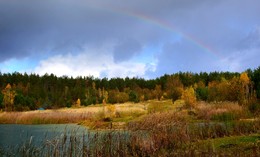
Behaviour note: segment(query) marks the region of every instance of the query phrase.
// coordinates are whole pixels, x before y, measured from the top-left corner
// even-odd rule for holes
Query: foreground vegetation
[[[5,112],[4,115],[21,114],[20,119],[26,115],[30,115],[31,119],[35,116],[39,114],[38,118],[42,117],[51,119],[53,115],[57,115],[58,119],[64,119],[66,114],[71,121],[66,122],[74,122],[73,118],[79,123],[95,130],[81,134],[62,135],[52,140],[43,141],[40,146],[33,145],[30,139],[21,146],[5,148],[0,149],[0,156],[84,156],[260,156],[260,122],[259,115],[252,114],[248,108],[242,106],[237,103],[229,102],[215,103],[197,102],[196,107],[187,109],[184,100],[178,100],[173,103],[172,100],[153,100],[142,103],[132,103],[112,105],[98,105],[86,107],[70,109],[61,109],[54,111],[35,111],[15,113]],[[54,118],[53,123],[58,120]],[[44,122],[42,119],[38,122]]]
[[[61,156],[127,156],[231,156],[240,156],[255,157],[260,155],[259,135],[241,136],[236,136],[202,140],[193,142],[182,140],[183,136],[179,134],[170,136],[175,139],[167,139],[154,134],[147,135],[139,132],[132,132],[129,136],[127,132],[117,132],[109,131],[111,132],[97,133],[92,133],[80,136],[76,135],[67,136],[67,135],[48,141],[43,141],[41,146],[36,146],[32,144],[30,140],[26,141],[21,147],[10,147],[9,149],[5,150],[0,149],[0,156],[45,156],[47,157],[52,156],[56,157]],[[180,141],[172,141],[177,139]],[[165,136],[169,137],[169,134]]]

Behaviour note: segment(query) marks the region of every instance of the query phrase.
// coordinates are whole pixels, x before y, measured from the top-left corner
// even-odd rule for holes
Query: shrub
[[[260,103],[254,102],[256,103],[253,103],[249,104],[248,108],[250,112],[256,115],[258,115],[260,112]]]
[[[131,91],[129,94],[129,101],[137,103],[140,101],[138,95],[135,91]]]
[[[197,88],[196,91],[196,95],[197,99],[205,101],[208,100],[208,88],[206,87],[199,87],[201,88]]]
[[[182,97],[181,97],[184,101],[187,107],[191,108],[195,107],[196,101],[195,91],[194,91],[193,87],[188,87],[190,88],[185,89],[182,94]]]

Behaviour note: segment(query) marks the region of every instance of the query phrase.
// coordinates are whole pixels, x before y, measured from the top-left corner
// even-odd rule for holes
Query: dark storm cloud
[[[100,0],[94,1],[72,0],[60,1],[62,0],[47,0],[43,1],[27,0],[2,0],[0,3],[0,50],[1,54],[0,61],[13,57],[18,58],[26,56],[32,53],[44,53],[48,52],[55,53],[64,53],[80,51],[85,44],[100,45],[110,40],[121,41],[121,38],[131,38],[141,43],[136,43],[137,48],[134,48],[132,43],[117,46],[116,51],[114,56],[116,60],[126,60],[128,55],[130,58],[136,51],[130,52],[128,48],[135,50],[139,48],[141,44],[157,42],[165,38],[165,33],[153,28],[149,29],[147,25],[143,27],[138,20],[126,16],[120,13],[120,9],[127,9],[134,12],[136,11],[158,16],[162,14],[164,16],[170,14],[176,10],[186,10],[205,1],[203,0],[196,2],[187,0],[183,1],[171,0],[160,1],[150,0],[137,1],[137,0],[125,2],[121,1],[111,0],[105,2]],[[124,52],[129,51],[123,55],[118,54],[117,47],[123,47],[127,48]],[[123,57],[122,59],[117,57]]]
[[[145,47],[163,47],[159,54],[155,54],[157,62],[156,74],[182,70],[195,71],[215,70],[215,62],[230,58],[238,64],[244,60],[250,61],[250,56],[255,56],[256,51],[259,47],[259,31],[252,31],[252,28],[259,28],[260,24],[260,0],[220,0],[216,1],[202,0],[133,0],[129,1],[115,0],[44,0],[40,1],[34,0],[0,0],[0,62],[13,58],[17,58],[28,57],[33,54],[41,55],[47,53],[47,56],[58,54],[76,54],[84,52],[85,48],[98,48],[110,44],[113,46],[111,53],[116,63],[129,60],[134,56],[138,56]],[[210,56],[204,54],[202,49],[195,44],[202,43],[217,51],[223,58],[211,60]],[[175,34],[180,31],[181,33],[179,43],[175,43]],[[153,17],[150,21],[136,16],[143,13],[146,17]],[[243,58],[236,57],[236,54],[245,53],[251,54]],[[165,29],[164,23],[168,23],[174,27]],[[95,51],[95,53],[108,53],[103,51],[101,52]],[[202,62],[214,63],[214,65],[203,63]],[[239,43],[243,40],[243,44]]]
[[[147,42],[147,32],[145,31],[135,27],[134,21],[135,19],[126,17],[126,16],[103,7],[98,1],[94,4],[90,1],[75,1],[71,0],[65,1],[52,1],[48,0],[44,1],[24,0],[25,1],[15,0],[12,1],[4,0],[0,2],[0,50],[1,54],[0,61],[13,57],[17,58],[29,55],[32,53],[44,53],[48,52],[55,53],[60,53],[77,52],[81,50],[83,46],[90,45],[99,46],[109,41],[121,41],[121,38],[128,38],[135,33],[142,41],[142,34],[144,34],[144,38],[143,42]],[[127,48],[133,46],[131,42],[128,47],[126,42],[123,46]],[[135,49],[139,49],[141,43],[137,44]],[[159,35],[152,35],[157,38]]]

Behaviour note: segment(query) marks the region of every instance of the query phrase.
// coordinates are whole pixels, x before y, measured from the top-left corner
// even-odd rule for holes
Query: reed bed
[[[231,120],[237,120],[241,119],[249,117],[248,116],[248,109],[245,108],[241,106],[237,103],[231,102],[211,103],[200,102],[195,108],[197,116],[199,119],[210,120],[228,121]]]
[[[84,120],[90,119],[93,115],[93,113],[89,112],[84,112],[80,113],[70,112],[54,111],[50,112],[35,111],[31,112],[5,112],[0,114],[0,123],[3,124],[56,124],[73,123],[77,123]]]

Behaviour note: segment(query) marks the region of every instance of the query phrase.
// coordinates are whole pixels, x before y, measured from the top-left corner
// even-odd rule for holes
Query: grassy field
[[[21,154],[28,153],[46,152],[51,153],[38,156],[63,156],[60,154],[73,154],[70,156],[181,156],[260,156],[260,121],[259,117],[253,117],[246,108],[232,102],[212,103],[199,102],[194,109],[185,109],[183,100],[177,100],[173,104],[171,100],[164,100],[160,101],[154,100],[145,102],[118,104],[114,105],[108,104],[104,106],[100,105],[76,108],[66,108],[55,110],[36,111],[24,112],[15,112],[11,113],[3,112],[0,113],[0,123],[29,124],[58,123],[77,123],[94,130],[93,135],[85,137],[69,137],[56,141],[44,143],[42,148],[36,148],[36,150],[31,146],[20,146],[24,149],[11,150]],[[69,145],[63,146],[66,140]],[[104,134],[103,130],[107,130]],[[3,154],[7,153],[3,150]],[[52,143],[52,145],[47,144]]]
[[[39,110],[35,111],[17,112],[0,112],[0,124],[48,124],[75,123],[79,123],[86,120],[92,120],[96,117],[101,114],[103,114],[104,118],[107,116],[111,116],[110,114],[114,116],[115,112],[119,113],[125,117],[125,119],[130,116],[134,116],[135,114],[140,115],[144,114],[147,112],[144,107],[148,107],[146,103],[132,104],[134,103],[126,103],[124,104],[117,104],[112,106],[116,106],[115,107],[114,111],[111,111],[114,113],[109,113],[108,108],[108,107],[112,105],[93,105],[85,107],[75,108],[64,108],[53,110]]]

